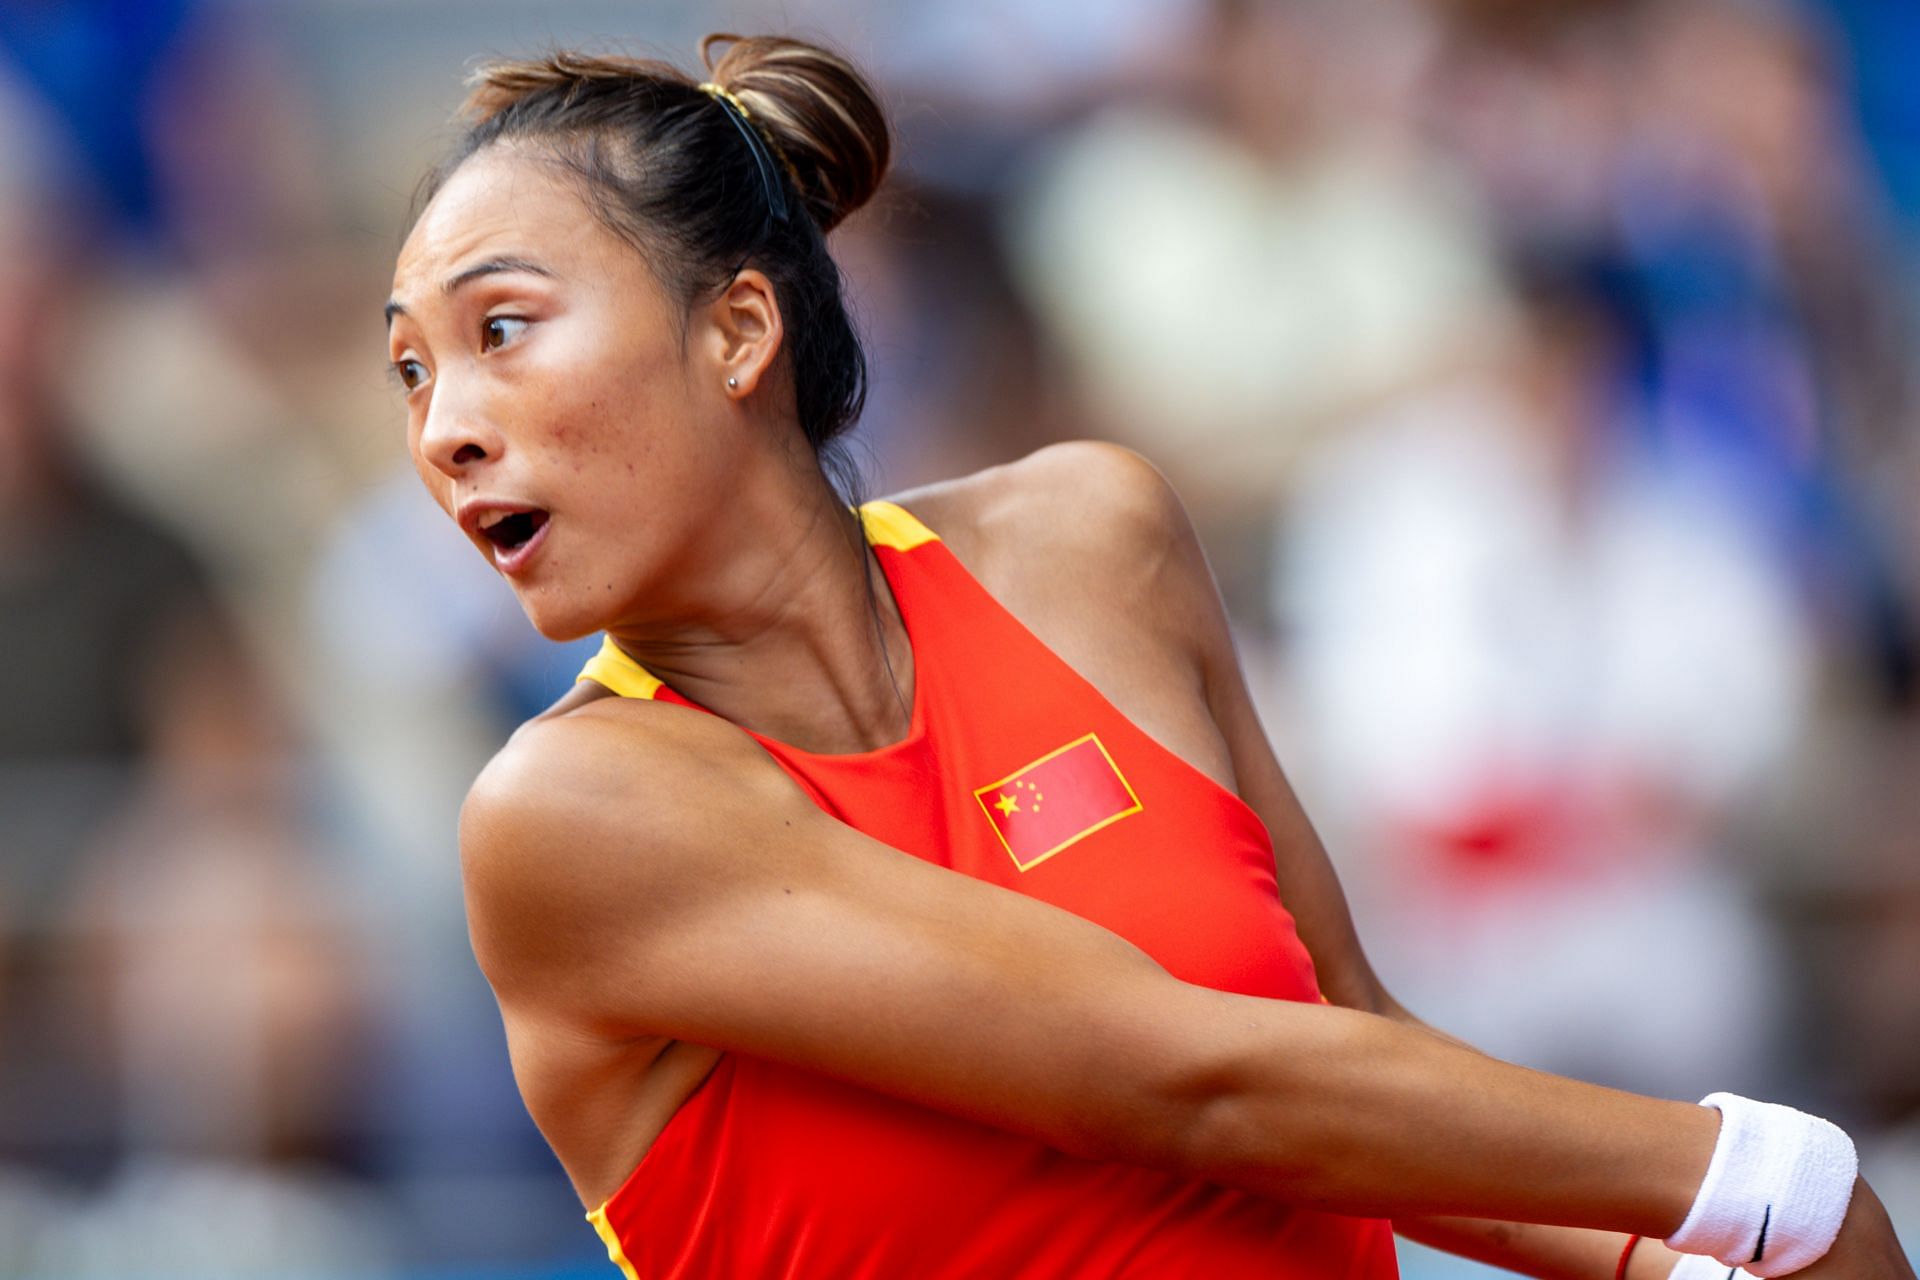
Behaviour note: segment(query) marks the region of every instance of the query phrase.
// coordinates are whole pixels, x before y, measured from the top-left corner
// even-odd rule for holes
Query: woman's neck
[[[716,523],[714,544],[697,548],[698,566],[680,574],[672,622],[609,627],[614,640],[675,691],[735,724],[801,749],[822,754],[851,754],[895,743],[909,731],[915,674],[911,646],[888,585],[851,512],[816,470],[793,491],[756,502],[750,486],[727,501],[734,518]]]

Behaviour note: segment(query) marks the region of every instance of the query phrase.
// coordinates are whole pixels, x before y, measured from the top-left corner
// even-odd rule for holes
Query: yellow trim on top
[[[639,1280],[636,1270],[626,1256],[617,1235],[606,1216],[606,1203],[585,1215],[608,1250],[609,1260],[619,1268],[625,1280]]]
[[[927,542],[939,541],[939,537],[905,509],[891,502],[876,499],[863,504],[859,510],[863,518],[862,522],[869,543],[901,551],[908,551]]]
[[[647,699],[653,698],[663,682],[617,646],[611,636],[604,636],[601,648],[585,664],[575,681],[590,680],[600,684],[620,696]]]
[[[978,789],[973,793],[995,834],[1019,871],[1024,872],[1115,822],[1142,811],[1144,807],[1137,795],[1096,733],[1091,732],[1049,752],[994,783]],[[1024,862],[1012,850],[998,824],[993,822],[985,797],[987,792],[994,792],[1029,771],[1090,740],[1099,750],[1133,802],[1131,807],[1117,812],[1088,827],[1052,848]]]

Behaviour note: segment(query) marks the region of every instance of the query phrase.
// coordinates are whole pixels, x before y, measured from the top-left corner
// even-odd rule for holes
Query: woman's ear
[[[708,317],[713,327],[712,352],[719,367],[719,379],[731,397],[738,399],[752,393],[765,373],[772,367],[785,335],[773,284],[759,269],[742,269],[708,308]]]

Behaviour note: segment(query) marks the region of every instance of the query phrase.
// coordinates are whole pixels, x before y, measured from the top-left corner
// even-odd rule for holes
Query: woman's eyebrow
[[[509,272],[522,272],[555,279],[555,273],[542,265],[523,258],[504,256],[490,259],[467,268],[442,283],[442,293],[449,296],[468,283],[485,276]]]
[[[531,260],[509,256],[491,258],[467,268],[446,280],[441,287],[442,295],[450,295],[473,281],[489,275],[512,272],[521,272],[552,279],[557,277],[555,272]],[[409,314],[406,308],[396,300],[390,300],[383,309],[389,329],[395,316]]]

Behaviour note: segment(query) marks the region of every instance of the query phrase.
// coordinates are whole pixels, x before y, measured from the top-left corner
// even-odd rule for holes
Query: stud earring
[[[727,386],[731,389],[737,388],[737,379],[730,375],[727,380]]]

